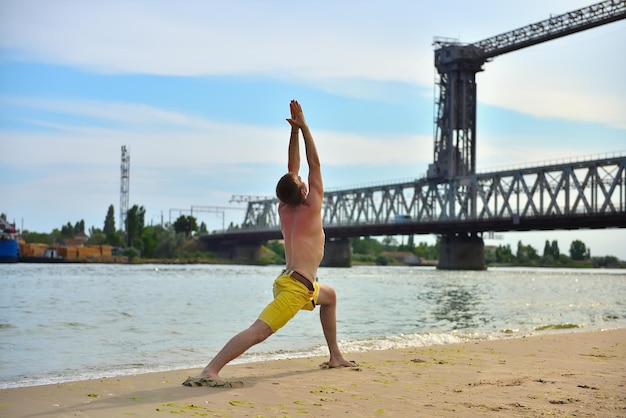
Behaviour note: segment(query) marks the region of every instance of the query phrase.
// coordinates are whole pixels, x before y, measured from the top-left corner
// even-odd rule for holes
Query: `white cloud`
[[[620,129],[626,129],[626,84],[624,80],[623,70],[626,66],[626,55],[617,52],[618,45],[626,43],[626,25],[623,21],[611,24],[497,57],[484,65],[485,71],[477,76],[479,101],[536,116],[548,118],[554,117],[576,121],[597,122]]]
[[[414,43],[399,39],[389,42],[388,26],[379,22],[380,32],[371,34],[372,17],[366,13],[387,8],[385,4],[373,2],[355,9],[328,2],[324,8],[304,3],[285,5],[280,2],[188,2],[182,7],[178,2],[129,2],[111,1],[98,4],[60,0],[55,2],[25,1],[11,4],[0,23],[2,27],[0,43],[4,48],[18,48],[25,59],[71,65],[99,72],[125,72],[178,75],[245,74],[278,74],[282,77],[315,78],[358,76],[376,79],[388,79],[390,71],[397,74],[403,71],[405,80],[414,80],[415,65],[396,66],[392,63],[405,59],[406,48]],[[356,18],[360,16],[369,21],[362,25],[356,19],[346,24],[349,14]]]
[[[95,3],[71,0],[43,1],[24,0],[5,3],[0,19],[0,45],[22,55],[24,59],[76,66],[99,72],[125,72],[175,75],[258,74],[303,80],[316,80],[349,78],[398,81],[430,86],[433,81],[433,37],[441,35],[461,38],[461,42],[473,42],[547,18],[550,13],[562,13],[587,5],[585,1],[530,1],[517,5],[485,0],[474,2],[378,1],[362,2],[352,1],[285,4],[279,1],[185,2],[184,6],[172,1],[111,1]],[[601,52],[604,44],[614,48],[620,43],[607,38],[588,43]],[[616,35],[624,39],[623,29]],[[528,61],[524,67],[536,64]]]
[[[598,150],[597,143],[590,141],[583,143],[578,142],[552,141],[547,136],[542,143],[541,136],[533,137],[535,143],[530,143],[530,136],[513,135],[507,136],[504,147],[502,139],[487,135],[482,135],[477,158],[477,172],[484,172],[498,171],[520,167],[550,165],[568,162],[604,158],[610,155],[624,155],[623,144],[616,144],[616,149]]]
[[[29,155],[28,159],[22,163],[31,165],[46,164],[67,164],[79,161],[86,164],[100,164],[111,160],[111,149],[118,151],[121,145],[128,145],[131,151],[140,148],[142,164],[163,167],[192,166],[205,167],[210,164],[284,163],[288,136],[288,127],[274,128],[257,125],[233,124],[217,122],[200,117],[143,105],[109,102],[27,99],[6,99],[10,104],[39,109],[51,110],[64,116],[93,118],[93,125],[30,120],[30,124],[38,124],[52,129],[45,132],[9,132],[0,129],[0,136],[7,145],[6,152],[0,155],[0,163],[10,163],[14,155]],[[328,131],[316,131],[315,136],[320,152],[326,152],[324,164],[347,165],[405,163],[415,161],[415,156],[430,156],[429,147],[433,139],[407,135],[380,136]],[[98,127],[110,124],[114,127]]]

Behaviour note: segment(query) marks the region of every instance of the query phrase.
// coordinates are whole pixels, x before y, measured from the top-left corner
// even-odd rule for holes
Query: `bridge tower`
[[[435,39],[435,66],[439,75],[438,87],[439,93],[435,123],[434,161],[428,168],[427,176],[430,182],[445,190],[447,215],[453,219],[461,204],[458,197],[463,196],[463,212],[473,219],[476,215],[477,191],[470,180],[476,173],[476,116],[477,102],[476,73],[482,70],[482,65],[493,57],[608,23],[623,19],[626,15],[626,2],[622,0],[608,0],[557,16],[471,44],[462,44],[455,40]],[[483,240],[475,235],[471,237],[461,231],[443,237],[447,245],[440,246],[440,268],[481,268],[471,258],[480,256]],[[473,254],[464,263],[461,253]],[[449,257],[442,253],[442,249],[453,255]],[[447,260],[459,260],[442,263],[442,259]],[[476,247],[470,251],[467,245]]]
[[[474,174],[476,169],[475,159],[476,125],[476,86],[475,77],[477,72],[481,71],[485,60],[474,45],[463,46],[457,43],[446,43],[441,40],[434,42],[441,47],[435,51],[435,66],[439,74],[439,79],[437,85],[439,92],[439,97],[436,103],[437,111],[435,126],[434,163],[429,165],[428,177],[447,180],[460,176]]]
[[[126,146],[122,146],[121,151],[121,169],[120,192],[120,213],[119,228],[124,231],[127,231],[127,225],[126,221],[129,204],[129,182],[130,160],[130,155]]]
[[[472,218],[476,215],[476,191],[471,189],[470,182],[460,182],[460,178],[468,178],[476,173],[476,114],[477,100],[476,73],[482,70],[482,65],[487,61],[481,50],[473,45],[462,45],[456,42],[439,40],[435,42],[440,47],[435,52],[435,66],[439,74],[438,88],[439,94],[435,126],[434,163],[429,165],[427,177],[445,188],[446,201],[445,206],[448,215],[453,217],[457,210],[457,193],[469,197],[466,201],[470,206],[465,209]],[[440,241],[438,269],[484,269],[484,243],[479,235],[460,232],[444,235]]]

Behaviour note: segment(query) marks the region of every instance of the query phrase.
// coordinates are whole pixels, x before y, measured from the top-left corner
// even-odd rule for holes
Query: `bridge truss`
[[[567,162],[552,165],[521,168],[463,176],[446,182],[425,178],[408,182],[326,192],[323,204],[323,222],[326,228],[356,227],[368,235],[382,234],[401,229],[408,233],[422,233],[437,232],[436,224],[445,225],[448,232],[483,232],[489,230],[517,230],[565,228],[569,229],[603,227],[626,227],[626,156],[614,156],[596,160]],[[278,229],[277,209],[278,199],[249,202],[243,229]],[[455,196],[452,206],[447,198],[451,195]]]
[[[625,176],[626,156],[617,156],[588,161],[573,162],[476,174],[476,104],[477,94],[475,76],[489,60],[499,55],[626,18],[626,0],[607,0],[471,44],[441,40],[435,41],[435,66],[439,74],[437,106],[435,121],[434,162],[429,165],[426,177],[409,182],[326,192],[323,207],[323,221],[328,236],[379,235],[401,233],[452,233],[540,229],[564,229],[626,227],[626,183]],[[278,231],[277,199],[261,199],[249,202],[244,222],[239,233],[252,229]]]

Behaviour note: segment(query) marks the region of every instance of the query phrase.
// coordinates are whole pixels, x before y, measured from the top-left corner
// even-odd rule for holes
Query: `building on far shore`
[[[83,233],[78,233],[72,238],[63,239],[59,243],[51,245],[38,243],[27,243],[20,239],[20,262],[110,262],[115,261],[112,252],[112,246],[108,245],[84,245],[89,237]]]

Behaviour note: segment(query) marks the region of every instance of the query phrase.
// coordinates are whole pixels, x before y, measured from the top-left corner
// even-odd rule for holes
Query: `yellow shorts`
[[[285,274],[281,274],[276,279],[273,286],[274,300],[268,304],[259,316],[259,319],[264,322],[275,332],[281,328],[301,310],[313,311],[318,299],[320,288],[317,282],[313,283],[314,291],[310,291],[305,285]]]

